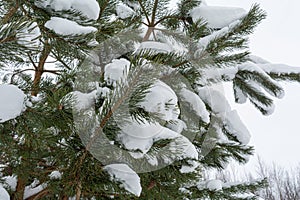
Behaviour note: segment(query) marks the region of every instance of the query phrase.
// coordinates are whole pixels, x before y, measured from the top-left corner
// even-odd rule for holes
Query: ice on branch
[[[136,172],[131,169],[128,165],[124,164],[112,164],[105,166],[103,169],[109,173],[111,177],[111,179],[121,183],[120,187],[121,186],[122,187],[129,192],[137,196],[140,196],[142,189],[140,182],[140,178]]]
[[[77,35],[86,34],[94,32],[98,31],[97,30],[95,27],[89,26],[82,26],[80,25],[76,22],[66,19],[58,17],[51,17],[51,19],[45,23],[45,27],[53,31],[58,34],[63,35]]]
[[[1,95],[0,102],[0,123],[2,123],[11,119],[13,119],[20,115],[25,109],[25,97],[26,97],[23,91],[18,88],[17,86],[11,85],[0,85],[0,97]]]
[[[220,29],[228,25],[231,23],[244,17],[247,13],[244,9],[235,7],[230,7],[212,6],[208,6],[201,4],[201,6],[195,8],[190,11],[190,14],[194,22],[200,19],[204,19],[208,24],[209,28]]]

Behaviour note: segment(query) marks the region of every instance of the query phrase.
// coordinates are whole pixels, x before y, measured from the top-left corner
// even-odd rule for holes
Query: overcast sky
[[[243,120],[252,134],[251,144],[255,146],[256,151],[261,157],[269,162],[273,161],[286,167],[293,166],[300,163],[300,133],[299,129],[300,125],[300,83],[283,83],[286,93],[285,97],[281,100],[275,100],[276,108],[273,115],[266,117],[261,115],[253,106],[248,105],[235,106]],[[261,57],[273,63],[284,63],[293,66],[300,66],[300,24],[299,26],[300,15],[299,10],[300,4],[300,0],[291,0],[287,1],[277,0],[207,0],[208,5],[234,6],[249,9],[253,3],[259,3],[263,9],[267,11],[267,19],[262,22],[251,37],[250,46],[252,53]],[[250,165],[252,167],[255,159],[251,158]]]

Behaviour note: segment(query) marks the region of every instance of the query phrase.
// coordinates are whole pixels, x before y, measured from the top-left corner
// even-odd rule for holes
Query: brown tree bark
[[[51,46],[48,43],[48,41],[46,41],[39,60],[38,66],[36,66],[35,71],[35,73],[32,87],[31,94],[33,96],[37,96],[37,95],[39,92],[40,88],[39,88],[41,80],[41,78],[44,72],[44,66],[47,59],[49,55],[51,50]]]
[[[20,177],[18,177],[17,185],[16,188],[16,192],[12,195],[11,200],[23,200],[24,196],[24,192],[26,184],[24,180]]]

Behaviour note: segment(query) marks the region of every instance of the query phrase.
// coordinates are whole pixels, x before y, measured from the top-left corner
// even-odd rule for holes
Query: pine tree
[[[236,103],[244,103],[248,100],[264,115],[272,114],[274,98],[282,98],[284,91],[277,81],[299,81],[300,70],[292,67],[272,64],[251,55],[248,49],[248,36],[266,15],[256,4],[247,12],[241,9],[206,6],[205,2],[193,0],[180,0],[175,8],[170,9],[168,0],[139,1],[97,1],[19,0],[3,2],[0,8],[1,21],[0,38],[0,64],[4,83],[17,86],[26,96],[24,102],[25,108],[19,116],[0,120],[0,174],[3,194],[7,190],[12,199],[96,199],[256,199],[254,192],[265,185],[265,180],[248,183],[223,183],[219,180],[205,180],[202,172],[214,169],[222,170],[233,160],[243,163],[247,162],[247,157],[253,154],[253,147],[249,146],[249,134],[236,112],[231,109],[219,86],[226,81],[232,84]]]

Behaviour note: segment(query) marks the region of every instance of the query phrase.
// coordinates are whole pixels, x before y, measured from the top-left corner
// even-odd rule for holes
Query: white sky
[[[282,100],[275,100],[276,108],[273,115],[266,117],[261,115],[252,105],[246,104],[235,106],[243,120],[252,134],[251,144],[255,146],[256,152],[265,160],[269,162],[275,162],[285,167],[295,166],[300,163],[300,133],[299,129],[300,123],[299,117],[300,111],[300,83],[283,83],[286,94]],[[299,24],[300,16],[299,10],[300,4],[300,0],[290,0],[286,1],[280,0],[207,0],[208,5],[234,6],[249,9],[253,3],[259,3],[263,9],[267,11],[267,19],[262,22],[251,37],[250,46],[252,53],[261,57],[273,63],[283,63],[294,66],[300,66],[300,42],[299,38],[300,34],[300,28]],[[253,167],[256,158],[252,158],[248,165]]]

